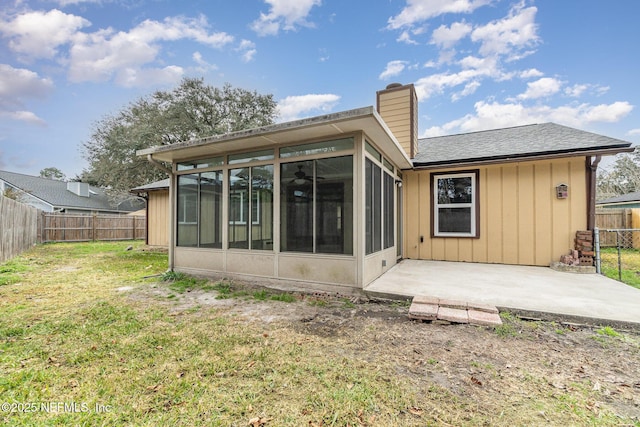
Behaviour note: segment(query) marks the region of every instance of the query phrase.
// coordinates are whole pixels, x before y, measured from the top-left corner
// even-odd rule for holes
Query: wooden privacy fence
[[[36,244],[38,239],[38,210],[32,207],[0,195],[0,263],[20,254],[23,251],[30,248]]]
[[[600,209],[596,211],[596,227],[602,230],[640,229],[640,208],[634,209]],[[600,233],[600,247],[617,246],[617,237],[615,232],[603,232]],[[623,247],[631,247],[631,241],[633,241],[632,247],[637,249],[640,248],[640,232],[635,231],[626,233],[633,237],[628,237],[629,244]]]
[[[129,216],[121,215],[54,213],[42,212],[40,222],[41,242],[69,242],[92,241],[110,241],[144,239],[146,235],[146,220],[144,216]]]

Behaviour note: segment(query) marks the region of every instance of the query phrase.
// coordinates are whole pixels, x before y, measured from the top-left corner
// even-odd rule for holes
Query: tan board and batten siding
[[[150,191],[148,201],[148,245],[153,246],[160,246],[167,247],[169,243],[169,189],[165,190]]]
[[[398,86],[391,84],[386,89],[377,92],[377,109],[383,119],[409,157],[413,158],[418,151],[417,140],[418,131],[417,108],[417,96],[413,85]]]
[[[406,258],[418,259],[547,266],[574,247],[575,230],[586,230],[587,195],[585,177],[585,157],[574,157],[563,159],[502,164],[474,167],[405,171],[404,176],[405,205],[404,210],[405,233],[404,254]],[[466,170],[479,169],[479,238],[431,238],[431,206],[432,200],[430,180],[432,172]],[[557,199],[555,186],[562,183],[569,184],[569,198]]]

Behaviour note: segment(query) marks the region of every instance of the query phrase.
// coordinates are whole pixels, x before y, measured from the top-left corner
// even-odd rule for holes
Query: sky
[[[45,167],[57,167],[71,179],[88,166],[80,151],[100,119],[120,111],[130,103],[157,90],[171,90],[185,77],[203,78],[206,84],[221,87],[227,82],[233,86],[274,96],[279,108],[279,122],[374,105],[377,91],[392,83],[415,84],[419,102],[419,137],[434,136],[535,123],[553,122],[640,144],[640,24],[640,1],[554,0],[147,0],[2,0],[0,11],[0,170],[36,175]]]

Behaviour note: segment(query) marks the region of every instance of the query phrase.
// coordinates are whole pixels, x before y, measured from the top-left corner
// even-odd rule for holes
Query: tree
[[[66,178],[65,174],[59,169],[55,167],[49,167],[42,169],[40,172],[40,177],[49,179],[56,180],[64,181]]]
[[[272,124],[276,116],[276,105],[272,95],[263,95],[227,85],[219,89],[205,84],[203,79],[184,78],[179,86],[170,91],[158,91],[149,96],[140,98],[116,114],[105,116],[95,124],[90,139],[82,144],[83,157],[89,161],[89,168],[81,173],[113,192],[123,193],[135,186],[166,178],[166,174],[143,159],[136,156],[136,151],[153,146],[165,145]]]
[[[601,200],[633,192],[640,191],[640,152],[636,150],[631,154],[619,154],[611,169],[607,170],[603,169],[599,171],[597,178],[597,198]]]

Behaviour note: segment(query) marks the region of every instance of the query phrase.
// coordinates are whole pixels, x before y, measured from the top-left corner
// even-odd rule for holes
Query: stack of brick
[[[575,241],[575,249],[577,252],[579,263],[578,265],[583,266],[594,266],[594,258],[595,254],[593,244],[593,235],[592,231],[577,231]]]

